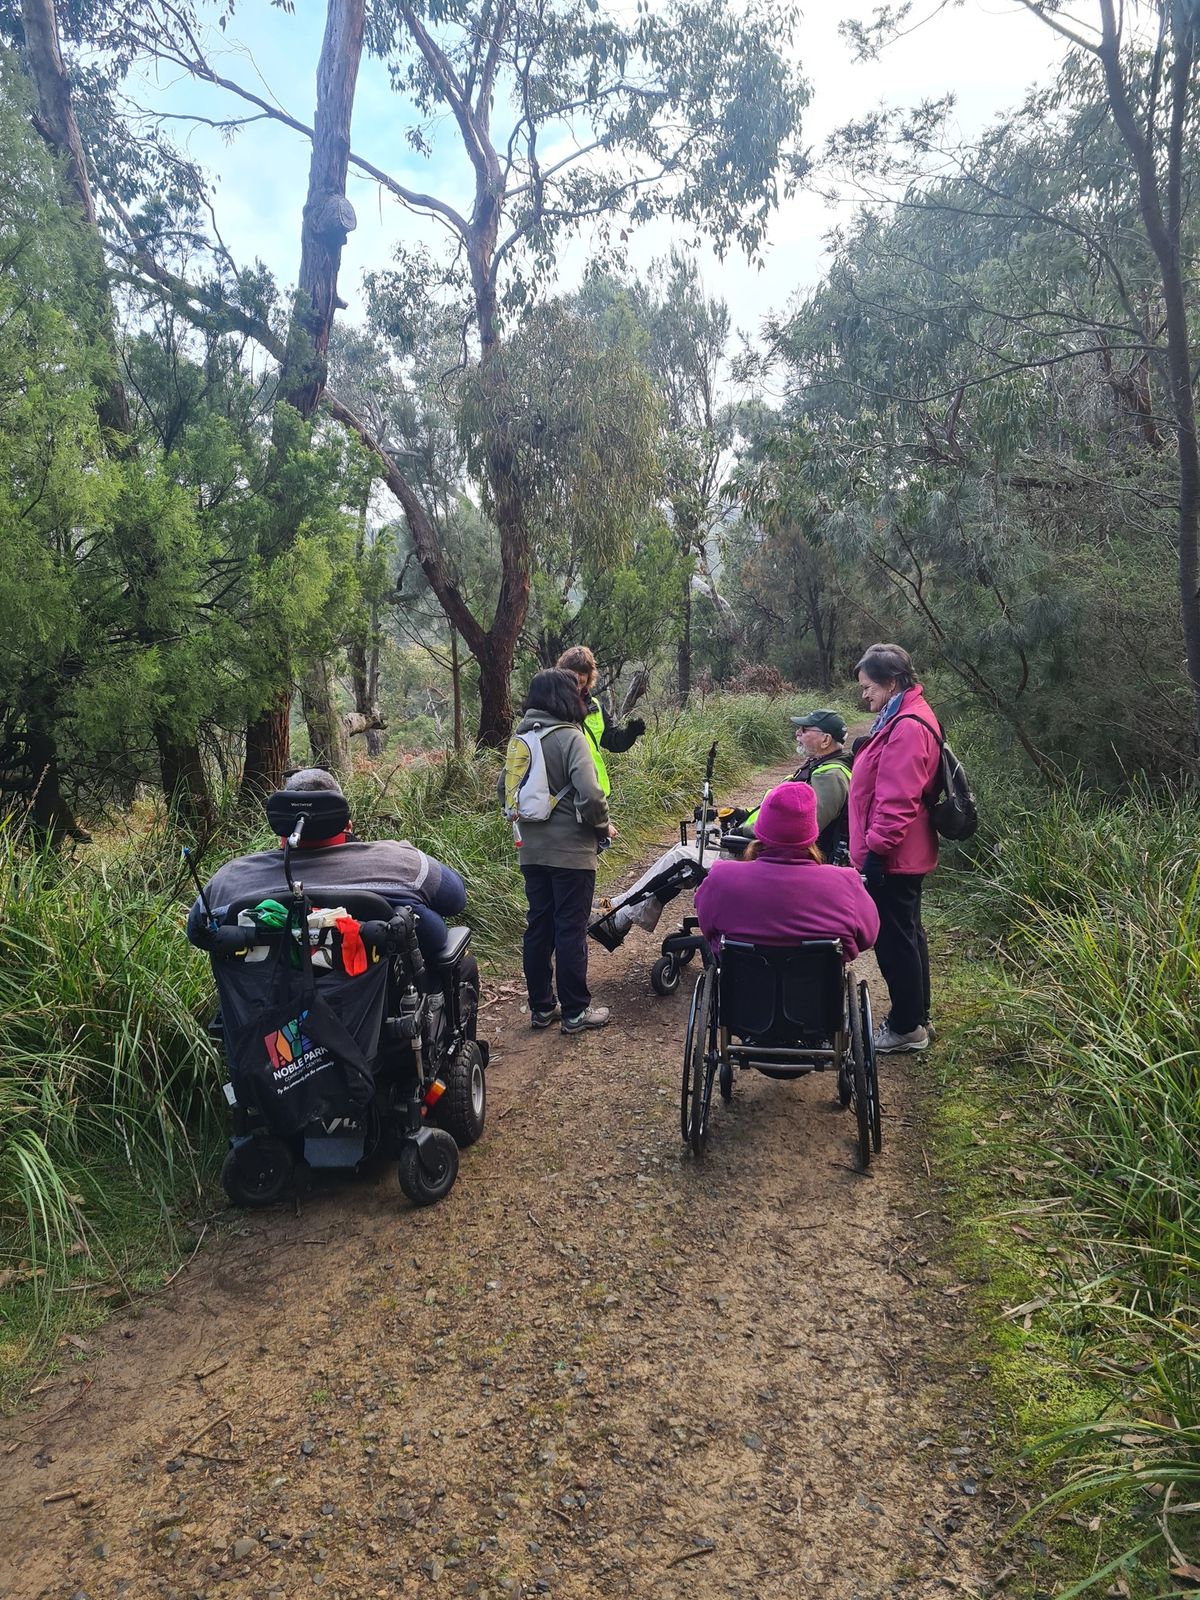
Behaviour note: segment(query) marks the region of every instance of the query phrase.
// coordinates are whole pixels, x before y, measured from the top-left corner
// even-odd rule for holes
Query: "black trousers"
[[[891,1008],[888,1021],[896,1033],[909,1032],[928,1022],[930,1010],[930,976],[927,940],[921,921],[923,875],[887,875],[880,886],[870,890],[880,916],[880,930],[875,946],[876,958],[889,993]]]
[[[574,1017],[589,1007],[591,997],[587,982],[587,931],[595,885],[595,870],[522,865],[528,908],[523,947],[523,963],[530,1010],[551,1011],[555,1003],[555,979],[563,1016]]]

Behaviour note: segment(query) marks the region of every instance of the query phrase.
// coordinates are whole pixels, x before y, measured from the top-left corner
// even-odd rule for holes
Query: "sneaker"
[[[601,1028],[608,1024],[610,1017],[609,1008],[600,1006],[591,1006],[573,1017],[564,1017],[561,1024],[561,1033],[566,1034],[579,1033],[588,1030]]]
[[[926,1019],[924,1025],[927,1035],[928,1043],[932,1045],[936,1040],[936,1028],[931,1020]]]
[[[561,1015],[561,1008],[555,1004],[552,1008],[544,1010],[531,1009],[530,1015],[531,1019],[531,1028],[536,1029],[543,1029],[552,1025]]]
[[[877,1054],[924,1051],[929,1043],[929,1035],[925,1026],[919,1026],[911,1031],[900,1033],[893,1030],[890,1024],[885,1023],[876,1029],[874,1036],[874,1047]]]

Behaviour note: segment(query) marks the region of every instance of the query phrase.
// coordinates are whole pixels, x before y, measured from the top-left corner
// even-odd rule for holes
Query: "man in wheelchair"
[[[280,1197],[299,1159],[311,1166],[356,1166],[381,1147],[398,1146],[401,1186],[415,1203],[427,1204],[449,1191],[457,1171],[459,1149],[480,1137],[484,1123],[486,1050],[475,1042],[479,979],[466,928],[447,928],[445,918],[463,911],[467,892],[459,874],[405,841],[356,842],[350,835],[349,806],[335,777],[321,769],[304,769],[265,802],[281,848],[240,857],[220,868],[202,891],[188,918],[188,938],[211,955],[221,1008],[213,1032],[223,1040],[230,1066],[231,1148],[221,1177],[234,1204],[259,1206]]]
[[[695,895],[696,919],[708,948],[691,1007],[684,1053],[681,1112],[683,1138],[699,1156],[707,1141],[712,1086],[718,1078],[722,1099],[731,1099],[734,1069],[751,1068],[774,1078],[792,1078],[827,1069],[837,1071],[839,1102],[856,1107],[859,1165],[866,1169],[872,1148],[880,1149],[879,1117],[867,985],[849,974],[849,963],[873,945],[879,929],[878,913],[858,874],[824,863],[817,847],[817,800],[808,784],[786,783],[767,793],[757,816],[755,841],[742,861],[717,861]]]

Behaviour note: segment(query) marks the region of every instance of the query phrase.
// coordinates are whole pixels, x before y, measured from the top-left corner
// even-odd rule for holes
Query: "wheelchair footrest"
[[[328,1169],[355,1167],[363,1157],[366,1142],[362,1133],[306,1136],[304,1140],[304,1158],[310,1167]]]

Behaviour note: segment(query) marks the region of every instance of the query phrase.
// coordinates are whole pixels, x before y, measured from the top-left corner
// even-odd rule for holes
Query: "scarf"
[[[906,690],[899,690],[890,698],[873,723],[870,730],[870,736],[872,737],[884,728],[899,711]]]

